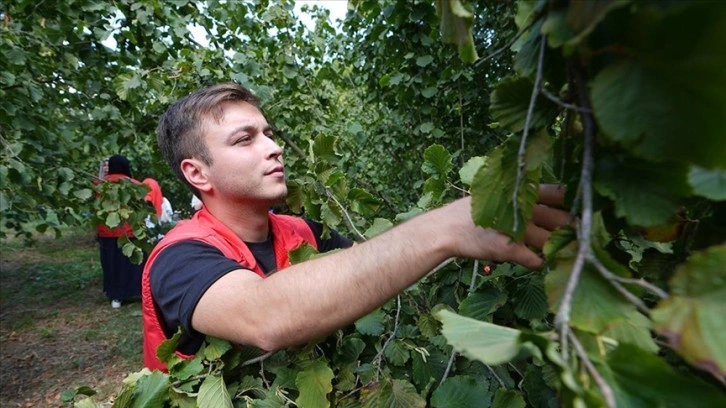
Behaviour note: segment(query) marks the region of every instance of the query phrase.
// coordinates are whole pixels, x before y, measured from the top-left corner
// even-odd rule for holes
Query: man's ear
[[[180,167],[187,181],[198,190],[206,192],[212,189],[205,171],[207,167],[204,163],[197,159],[189,158],[190,159],[185,159],[180,163]]]

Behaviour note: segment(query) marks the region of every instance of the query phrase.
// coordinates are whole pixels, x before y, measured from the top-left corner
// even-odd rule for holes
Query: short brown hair
[[[235,83],[222,83],[200,89],[174,103],[161,117],[157,130],[157,142],[163,156],[169,164],[174,174],[196,194],[199,193],[185,178],[180,165],[183,159],[196,158],[208,165],[213,164],[204,140],[202,128],[205,120],[210,117],[216,121],[220,120],[223,114],[222,103],[229,101],[240,101],[249,103],[259,109],[259,99],[249,90]]]

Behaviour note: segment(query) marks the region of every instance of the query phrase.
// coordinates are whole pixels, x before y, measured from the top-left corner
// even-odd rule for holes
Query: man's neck
[[[269,237],[269,221],[268,214],[269,210],[267,206],[263,206],[259,207],[245,204],[240,204],[235,206],[225,205],[221,206],[207,205],[205,202],[208,211],[229,228],[243,241],[248,242],[263,242]]]

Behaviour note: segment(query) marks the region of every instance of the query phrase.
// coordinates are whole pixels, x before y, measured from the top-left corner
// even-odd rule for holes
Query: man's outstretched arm
[[[475,226],[471,219],[470,198],[464,198],[409,220],[370,240],[340,252],[292,266],[265,279],[259,277],[251,271],[242,269],[228,273],[213,284],[201,298],[192,316],[192,327],[203,333],[268,350],[275,350],[321,338],[372,311],[414,283],[447,258],[457,257],[519,263],[529,268],[540,267],[542,260],[524,244],[518,244],[496,231]],[[550,231],[568,221],[569,213],[542,205],[534,213],[525,235],[525,244],[541,247]],[[542,201],[550,205],[562,204],[562,192],[549,187],[542,188]]]

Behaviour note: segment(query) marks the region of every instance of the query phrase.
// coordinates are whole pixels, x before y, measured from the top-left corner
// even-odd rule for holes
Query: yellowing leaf
[[[726,307],[726,245],[721,245],[692,255],[689,260],[678,268],[670,282],[672,292],[671,297],[660,302],[652,312],[655,331],[667,338],[671,346],[692,364],[710,372],[715,376],[722,379],[726,377],[726,322],[724,315]]]
[[[295,383],[300,393],[295,403],[301,408],[317,408],[328,407],[329,403],[326,397],[332,390],[332,380],[334,376],[333,372],[328,366],[326,360],[318,359],[296,375]]]

